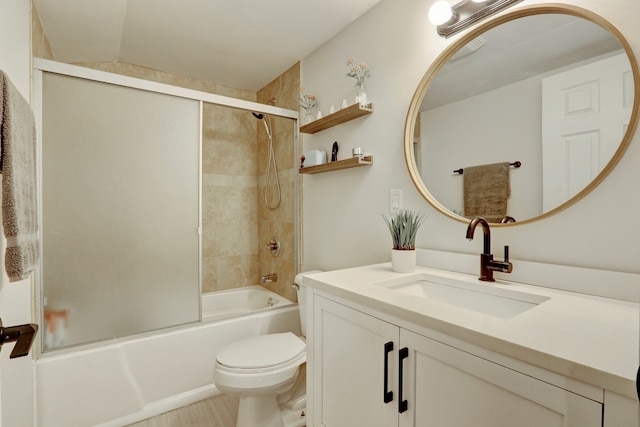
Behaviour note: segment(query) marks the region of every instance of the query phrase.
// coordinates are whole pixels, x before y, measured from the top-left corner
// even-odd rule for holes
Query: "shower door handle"
[[[3,327],[1,318],[0,320],[0,350],[3,344],[11,342],[16,342],[16,343],[10,355],[10,358],[22,357],[28,355],[38,330],[38,324],[27,324],[9,327]]]

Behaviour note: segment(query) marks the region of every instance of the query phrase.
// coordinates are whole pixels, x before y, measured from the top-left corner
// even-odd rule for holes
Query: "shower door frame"
[[[203,106],[205,102],[210,104],[291,119],[294,120],[294,158],[291,159],[294,165],[299,155],[299,113],[296,111],[259,103],[170,85],[103,71],[68,64],[39,58],[33,58],[33,108],[36,121],[37,137],[37,170],[42,171],[42,134],[43,76],[45,72],[110,84],[198,101],[200,118],[199,141],[200,158],[199,189],[199,224],[198,228],[199,252],[198,270],[200,293],[202,289],[202,140]],[[42,273],[43,261],[41,256],[39,264],[34,276],[33,303],[32,316],[37,323],[42,321],[44,303],[43,280]],[[299,267],[301,258],[299,204],[299,180],[294,178],[294,230],[296,271]],[[41,336],[34,345],[34,354],[37,359],[47,355],[89,347],[102,345],[105,341],[75,345],[67,348],[53,349],[43,353]],[[42,175],[38,172],[38,185],[39,203],[42,203]],[[132,335],[107,340],[110,342],[127,339]],[[39,223],[42,224],[42,209],[39,209]],[[41,226],[39,231],[41,243],[43,231]]]

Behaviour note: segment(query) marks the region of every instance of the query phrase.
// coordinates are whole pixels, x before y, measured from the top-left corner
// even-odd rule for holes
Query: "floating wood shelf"
[[[351,168],[363,166],[368,166],[373,164],[373,156],[364,156],[362,159],[355,157],[347,159],[314,166],[300,168],[298,173],[307,174],[313,174],[332,171]]]
[[[357,103],[348,107],[326,116],[320,119],[311,122],[300,127],[300,132],[304,133],[313,134],[340,124],[371,113],[373,112],[373,104],[368,104],[368,106],[364,107]]]

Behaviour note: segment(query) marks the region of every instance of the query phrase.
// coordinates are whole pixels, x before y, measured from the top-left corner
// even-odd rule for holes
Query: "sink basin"
[[[396,281],[382,282],[378,284],[397,291],[413,295],[422,298],[435,300],[439,302],[493,316],[506,319],[511,318],[528,310],[548,300],[548,297],[502,288],[480,283],[474,283],[427,274],[422,274],[403,279],[400,283]]]

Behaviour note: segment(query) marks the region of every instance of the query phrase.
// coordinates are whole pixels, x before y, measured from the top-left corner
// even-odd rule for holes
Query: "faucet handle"
[[[509,246],[505,244],[504,249],[504,261],[502,262],[503,266],[501,270],[500,271],[507,273],[511,273],[513,269],[513,265],[512,264],[509,260]]]

